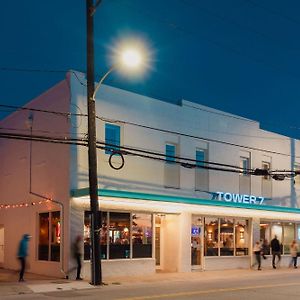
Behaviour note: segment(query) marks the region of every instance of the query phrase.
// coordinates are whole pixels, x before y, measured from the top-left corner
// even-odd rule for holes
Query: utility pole
[[[86,11],[87,33],[87,95],[88,117],[88,155],[89,177],[90,208],[91,212],[91,258],[90,256],[91,264],[91,285],[100,285],[102,282],[100,236],[99,216],[101,215],[101,211],[99,214],[98,193],[97,159],[96,136],[96,123],[95,100],[93,99],[94,89],[94,22],[93,17],[95,8],[93,0],[86,0]]]

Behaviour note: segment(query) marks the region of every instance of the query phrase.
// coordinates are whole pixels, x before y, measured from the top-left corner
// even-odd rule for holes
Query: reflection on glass
[[[49,260],[54,261],[59,261],[60,259],[60,243],[61,233],[61,229],[60,212],[58,211],[56,212],[52,212],[51,215],[51,259]]]
[[[271,229],[271,239],[272,239],[276,236],[280,243],[282,243],[283,237],[283,229],[281,223],[274,223],[276,224],[272,224]]]
[[[109,258],[111,259],[126,258],[130,258],[130,213],[124,213],[110,212],[109,235]]]
[[[216,218],[205,218],[205,255],[208,256],[218,256],[218,219]]]
[[[150,257],[152,257],[152,218],[151,214],[144,214],[138,213],[132,215],[132,232],[133,254],[133,258]]]
[[[202,221],[201,217],[197,216],[193,216],[192,218],[191,237],[191,264],[194,265],[201,265],[201,231]]]
[[[84,232],[83,236],[84,244],[84,260],[89,260],[90,258],[91,246],[91,236],[90,238],[91,230],[91,214],[89,211],[85,211],[84,218]],[[101,212],[101,218],[100,237],[101,257],[103,259],[107,259],[107,212]],[[100,217],[99,220],[100,222]]]
[[[283,227],[284,235],[284,241],[283,248],[284,254],[290,254],[290,246],[292,242],[295,238],[295,227],[293,223],[285,223]]]
[[[40,213],[39,216],[39,240],[38,255],[38,259],[41,260],[48,260],[49,258],[49,213]]]
[[[223,256],[233,256],[234,254],[234,246],[233,219],[228,218],[221,218],[220,221],[220,255]]]
[[[236,256],[241,256],[248,255],[249,235],[249,230],[248,221],[246,220],[235,220],[235,242],[236,252]]]
[[[260,239],[263,243],[263,250],[265,255],[269,255],[270,253],[270,230],[271,226],[270,222],[267,222],[262,220],[260,224]]]
[[[60,211],[55,212],[39,213],[39,222],[38,257],[39,260],[54,261],[60,261],[61,224],[60,215]]]

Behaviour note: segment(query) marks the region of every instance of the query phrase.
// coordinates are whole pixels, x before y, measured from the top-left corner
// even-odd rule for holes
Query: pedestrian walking
[[[17,256],[20,261],[20,267],[19,278],[19,282],[25,281],[24,280],[24,276],[26,264],[26,258],[28,255],[28,243],[31,237],[29,234],[24,234],[19,244],[19,246]]]
[[[293,263],[294,268],[297,268],[297,260],[298,250],[298,246],[296,240],[293,240],[291,244],[290,243],[290,248],[291,260],[289,266],[290,268],[292,265]]]
[[[276,265],[275,263],[276,255],[278,258],[278,263],[280,262],[281,258],[281,247],[276,235],[275,235],[271,242],[272,256],[272,265],[274,269],[276,269]]]
[[[77,264],[77,273],[76,280],[82,280],[81,276],[80,278],[81,270],[81,269],[82,249],[82,236],[80,235],[78,235],[75,240],[73,246],[73,254]]]
[[[254,255],[255,253],[256,263],[253,265],[258,264],[258,270],[261,270],[261,261],[262,247],[260,241],[256,241],[256,242],[253,249]]]

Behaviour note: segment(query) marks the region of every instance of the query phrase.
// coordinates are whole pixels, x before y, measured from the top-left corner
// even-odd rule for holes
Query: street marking
[[[167,298],[171,297],[176,298],[174,297],[189,296],[198,295],[212,293],[217,293],[222,292],[248,290],[252,289],[282,287],[291,286],[295,286],[295,285],[299,286],[299,282],[294,282],[296,283],[277,284],[261,285],[232,288],[227,288],[213,289],[201,291],[185,292],[172,293],[168,294],[164,294],[148,296],[143,296],[124,298],[119,298],[119,300],[135,300],[154,299]]]

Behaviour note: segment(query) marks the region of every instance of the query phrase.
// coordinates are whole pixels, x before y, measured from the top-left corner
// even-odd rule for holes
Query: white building
[[[154,273],[157,268],[173,272],[189,272],[195,269],[209,270],[235,268],[250,268],[252,261],[252,245],[256,240],[265,239],[269,241],[276,234],[281,242],[284,259],[289,259],[289,244],[294,239],[300,240],[299,177],[276,181],[269,176],[248,176],[248,169],[292,170],[299,169],[300,163],[299,141],[260,129],[257,122],[183,100],[179,106],[104,85],[97,95],[96,103],[97,119],[97,139],[100,147],[109,144],[116,145],[98,150],[99,201],[102,214],[101,253],[104,279],[113,276]],[[70,249],[73,241],[78,234],[84,235],[84,259],[83,276],[88,279],[90,271],[88,165],[87,147],[83,146],[40,141],[46,138],[86,139],[87,129],[85,76],[71,71],[64,80],[26,105],[24,109],[13,113],[0,123],[1,130],[0,149],[1,160],[0,179],[0,263],[4,268],[18,269],[16,254],[19,240],[24,232],[32,235],[29,258],[32,272],[57,276],[67,273],[74,263]],[[123,155],[125,165],[119,170],[112,169],[121,167],[122,155],[111,155],[111,148],[147,156]],[[244,173],[228,172],[231,166],[241,167]]]

